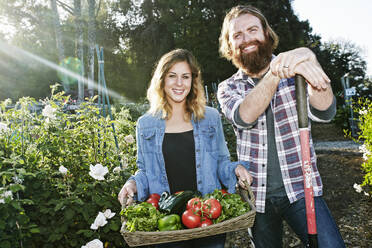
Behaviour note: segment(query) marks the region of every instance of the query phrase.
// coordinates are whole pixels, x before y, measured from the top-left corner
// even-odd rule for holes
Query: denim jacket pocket
[[[149,130],[144,130],[140,132],[141,137],[143,142],[143,152],[146,153],[154,153],[156,150],[156,131],[153,129]]]
[[[212,126],[209,126],[209,127],[201,129],[201,134],[203,141],[204,144],[206,148],[206,151],[209,152],[216,153],[217,151],[216,132],[216,128]]]

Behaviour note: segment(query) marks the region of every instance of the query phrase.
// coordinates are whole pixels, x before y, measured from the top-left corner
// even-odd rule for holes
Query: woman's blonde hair
[[[147,92],[147,98],[150,103],[149,113],[154,115],[161,114],[161,118],[168,119],[172,116],[172,108],[167,99],[164,88],[165,82],[165,77],[173,65],[179,62],[187,62],[190,68],[192,75],[192,80],[191,89],[186,98],[185,117],[184,115],[185,120],[190,120],[193,113],[195,121],[204,118],[204,116],[206,101],[202,84],[201,73],[200,68],[196,59],[192,54],[192,53],[185,49],[175,49],[163,55],[157,64]]]
[[[231,60],[233,57],[233,52],[229,40],[229,27],[231,20],[240,16],[244,14],[248,14],[252,15],[256,17],[260,20],[266,38],[268,38],[274,51],[279,42],[279,38],[270,26],[267,20],[260,10],[252,6],[246,5],[239,5],[232,8],[225,16],[221,32],[219,39],[219,51],[222,57],[224,57],[228,60]]]

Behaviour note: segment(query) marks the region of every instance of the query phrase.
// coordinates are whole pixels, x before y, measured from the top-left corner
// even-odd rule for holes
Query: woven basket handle
[[[254,206],[255,204],[255,197],[253,192],[250,186],[247,181],[244,181],[244,183],[247,188],[247,190],[243,188],[239,187],[239,192],[245,201],[246,201],[250,200]]]

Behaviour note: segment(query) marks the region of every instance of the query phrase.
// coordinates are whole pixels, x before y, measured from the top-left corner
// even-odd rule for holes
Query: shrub
[[[134,137],[135,133],[135,123],[131,118],[127,109],[113,110],[114,120],[100,115],[94,98],[82,103],[74,113],[70,113],[66,108],[69,98],[61,92],[56,92],[57,86],[52,86],[52,96],[42,101],[43,108],[42,113],[34,112],[30,106],[38,105],[35,100],[27,97],[19,100],[13,108],[9,108],[10,100],[0,102],[0,244],[1,248],[14,247],[80,247],[92,240],[101,239],[106,247],[125,247],[124,240],[120,234],[121,223],[119,214],[121,207],[117,199],[117,194],[129,175],[136,170],[135,158],[136,150]],[[111,218],[106,220],[107,224],[100,226],[92,226],[99,212],[103,213],[108,209],[116,214]],[[116,130],[117,148],[113,131],[113,124]],[[93,173],[99,167],[101,171]]]
[[[366,185],[372,186],[372,101],[369,99],[359,98],[357,106],[356,111],[359,115],[359,136],[357,141],[364,144],[360,148],[361,152],[362,151],[365,162],[361,165],[365,173],[364,177],[364,181],[361,186],[368,186]]]

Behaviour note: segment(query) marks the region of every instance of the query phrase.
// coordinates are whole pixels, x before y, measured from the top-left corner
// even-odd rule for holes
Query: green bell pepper
[[[180,216],[176,214],[170,214],[172,215],[167,215],[163,217],[158,220],[158,229],[161,231],[168,231],[179,230],[182,228]]]

